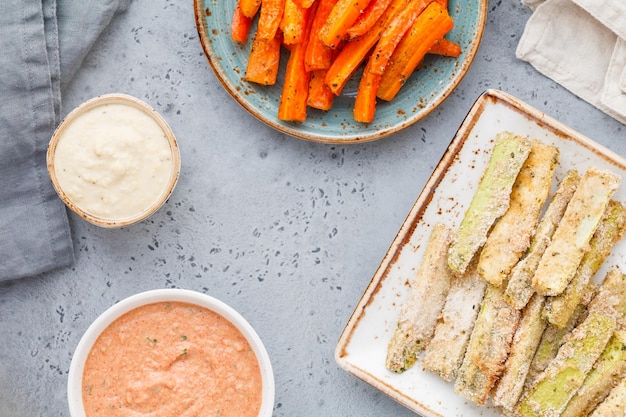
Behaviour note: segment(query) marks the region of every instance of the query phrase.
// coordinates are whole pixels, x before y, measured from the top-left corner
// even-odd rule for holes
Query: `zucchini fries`
[[[550,241],[580,180],[580,176],[576,170],[571,170],[565,176],[559,184],[557,190],[543,216],[532,239],[530,247],[524,258],[517,264],[513,268],[508,281],[505,293],[505,297],[510,304],[518,309],[522,309],[530,299],[535,291],[532,285],[532,278],[544,252]]]
[[[448,382],[456,379],[458,371],[464,356],[468,342],[481,306],[487,284],[478,274],[476,268],[476,262],[472,262],[463,276],[452,276],[449,292],[446,299],[441,318],[435,329],[434,336],[426,348],[422,362],[422,366],[427,370],[438,375]]]
[[[626,276],[617,264],[602,268],[626,230],[626,206],[613,197],[622,179],[610,170],[590,166],[581,174],[576,170],[560,170],[560,150],[553,146],[506,131],[495,136],[494,146],[472,197],[456,230],[439,223],[434,226],[405,303],[401,306],[396,326],[388,344],[385,366],[395,373],[407,371],[421,358],[422,369],[450,383],[456,393],[478,405],[491,404],[508,417],[626,417]]]
[[[507,280],[512,268],[516,265],[530,245],[531,238],[537,226],[542,209],[550,190],[555,169],[559,159],[559,150],[554,146],[545,144],[535,139],[531,144],[531,150],[515,181],[511,192],[508,210],[504,214],[495,224],[487,239],[481,251],[478,266],[478,272],[485,280],[493,285],[499,286]]]
[[[533,278],[533,285],[540,294],[548,296],[554,296],[563,292],[576,272],[582,258],[588,249],[589,242],[606,209],[610,199],[619,186],[620,178],[611,172],[590,167],[583,175],[579,184],[549,245],[544,252]]]
[[[448,261],[450,268],[454,273],[459,275],[463,274],[477,252],[483,245],[487,239],[487,235],[494,222],[507,211],[513,185],[522,166],[530,152],[531,144],[528,139],[513,134],[509,132],[503,132],[498,135],[489,161],[486,169],[454,239],[449,252]]]
[[[449,289],[451,275],[446,260],[446,255],[451,241],[452,229],[438,222],[434,227],[425,250],[424,259],[411,283],[411,290],[407,299],[401,309],[395,331],[389,343],[387,352],[386,367],[393,372],[402,372],[411,367],[432,336]]]
[[[502,289],[488,284],[482,305],[469,341],[467,349],[454,386],[456,393],[480,405],[484,405],[487,400],[492,389],[499,378],[508,355],[512,340],[520,319],[520,312],[509,305],[504,299]]]

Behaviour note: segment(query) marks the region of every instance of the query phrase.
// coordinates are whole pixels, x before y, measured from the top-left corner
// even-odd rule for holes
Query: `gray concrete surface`
[[[184,167],[177,188],[166,205],[149,220],[127,229],[103,230],[71,216],[76,262],[71,268],[0,284],[0,417],[69,416],[65,389],[72,352],[82,333],[99,314],[118,300],[141,291],[158,288],[187,288],[211,294],[239,310],[255,328],[270,351],[276,378],[275,417],[361,416],[414,416],[412,412],[339,368],[332,357],[339,335],[418,194],[476,98],[486,89],[497,88],[512,94],[620,154],[626,155],[626,128],[515,58],[515,48],[531,11],[515,0],[490,0],[484,37],[473,66],[451,97],[424,121],[381,141],[354,145],[332,145],[306,142],[279,134],[256,120],[231,99],[212,72],[202,50],[194,22],[193,0],[137,0],[107,28],[64,95],[64,113],[86,100],[102,93],[125,92],[150,103],[165,117],[178,137]]]

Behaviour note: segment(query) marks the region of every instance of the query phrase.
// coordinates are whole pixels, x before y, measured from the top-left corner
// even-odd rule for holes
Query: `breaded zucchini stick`
[[[553,235],[580,180],[580,176],[575,169],[567,172],[560,182],[552,199],[540,221],[527,253],[519,263],[513,267],[506,287],[505,298],[511,305],[518,309],[522,309],[528,302],[535,291],[532,285],[532,279],[542,255],[549,244]]]
[[[524,392],[527,392],[535,383],[540,374],[546,369],[550,362],[554,359],[569,333],[585,318],[587,305],[590,300],[585,298],[585,302],[578,305],[570,320],[565,327],[559,328],[549,323],[548,322],[531,362],[524,386]],[[596,288],[595,282],[592,282],[588,291],[595,294]],[[522,393],[522,397],[526,396]]]
[[[535,293],[522,312],[522,317],[518,328],[515,334],[505,366],[504,371],[493,392],[492,398],[494,405],[513,411],[522,393],[531,362],[539,344],[547,323],[541,316],[545,302],[545,298]]]
[[[583,384],[570,401],[560,417],[573,417],[586,416],[600,403],[608,396],[612,388],[617,385],[622,378],[626,375],[626,332],[623,330],[618,330],[610,339],[605,349],[592,370],[589,373]]]
[[[464,273],[475,254],[485,243],[489,231],[495,221],[505,213],[509,206],[509,201],[513,184],[523,164],[530,152],[531,145],[528,139],[513,134],[509,132],[501,132],[496,136],[495,143],[489,161],[459,228],[449,251],[448,262],[453,273],[460,275]]]
[[[614,245],[622,238],[626,224],[626,208],[619,202],[611,200],[602,219],[589,244],[589,251],[584,254],[579,267],[571,282],[561,294],[553,297],[548,297],[544,311],[544,317],[551,323],[559,327],[565,327],[576,307],[584,296],[589,283],[609,254]]]
[[[470,338],[469,343],[454,386],[456,393],[480,405],[484,405],[488,398],[491,391],[501,374],[508,355],[511,343],[519,322],[521,313],[509,305],[503,298],[503,289],[488,284],[482,305]]]
[[[483,299],[487,283],[476,272],[476,260],[470,264],[464,276],[453,276],[451,280],[450,289],[442,312],[442,316],[435,329],[435,334],[425,350],[422,360],[422,365],[424,369],[438,375],[448,382],[455,379],[464,356],[471,333]]]
[[[626,275],[622,273],[619,267],[615,266],[609,270],[601,284],[596,295],[589,304],[588,309],[593,309],[612,310],[622,325],[622,322],[626,316]]]
[[[604,213],[610,199],[618,187],[620,180],[619,176],[609,171],[590,167],[583,175],[579,184],[549,245],[543,255],[533,278],[533,288],[542,295],[553,296],[560,294],[572,279],[585,253],[588,249],[589,243]]]
[[[545,417],[560,416],[570,400],[583,384],[587,376],[602,353],[616,330],[619,321],[623,319],[626,308],[626,275],[622,274],[618,268],[612,268],[603,281],[597,294],[589,305],[586,318],[569,335],[555,357],[521,401],[518,408],[519,414],[524,417],[541,416]]]
[[[397,326],[388,345],[386,361],[386,367],[393,372],[402,372],[410,368],[415,362],[427,343],[431,339],[446,298],[449,289],[451,273],[447,263],[447,254],[452,237],[453,229],[439,222],[434,226],[424,252],[424,257],[411,283],[410,292],[399,313]]]
[[[611,391],[609,395],[593,412],[590,417],[626,417],[626,378],[623,378]]]
[[[553,145],[545,144],[538,140],[532,140],[531,145],[531,150],[528,157],[522,166],[512,188],[508,210],[496,222],[492,230],[489,234],[480,255],[478,266],[478,272],[485,280],[495,286],[499,286],[508,279],[510,272],[530,246],[531,238],[535,232],[543,206],[548,197],[554,172],[559,159],[559,150]]]
[[[561,347],[556,357],[550,364],[526,397],[521,402],[519,408],[520,415],[524,417],[547,417],[558,416],[562,413],[570,399],[582,384],[585,378],[604,349],[616,328],[616,321],[614,315],[608,314],[600,309],[590,310],[588,316],[578,327],[573,330],[568,339]]]

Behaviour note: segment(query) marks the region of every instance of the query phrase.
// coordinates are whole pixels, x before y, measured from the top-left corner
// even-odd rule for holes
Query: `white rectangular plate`
[[[505,130],[556,145],[560,151],[560,161],[556,171],[556,179],[560,180],[568,169],[576,169],[582,174],[589,165],[612,170],[626,180],[626,159],[614,153],[513,97],[498,90],[487,90],[475,103],[411,210],[353,313],[338,342],[335,358],[339,366],[385,393],[404,405],[425,417],[446,416],[486,417],[499,415],[492,405],[479,407],[455,394],[453,384],[423,370],[419,362],[402,374],[394,374],[384,367],[387,344],[394,330],[399,309],[408,293],[410,280],[419,264],[433,224],[443,222],[456,229],[463,216],[486,166],[497,133]],[[614,249],[597,276],[603,278],[609,266],[623,265],[626,257],[626,242],[622,241]],[[626,184],[623,184],[613,198],[623,202],[626,200]]]

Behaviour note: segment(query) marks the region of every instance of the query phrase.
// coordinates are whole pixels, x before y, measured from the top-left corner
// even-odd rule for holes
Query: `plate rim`
[[[213,72],[222,86],[237,103],[256,119],[279,132],[306,141],[331,144],[345,144],[364,143],[382,139],[407,128],[424,119],[450,96],[464,78],[475,59],[484,34],[487,17],[488,0],[477,0],[478,6],[478,16],[475,41],[471,43],[464,61],[459,64],[463,69],[451,78],[451,82],[437,95],[435,99],[426,106],[415,116],[383,128],[369,130],[368,125],[364,124],[363,134],[357,132],[344,135],[328,136],[302,131],[297,128],[298,123],[284,124],[277,120],[266,118],[250,103],[237,93],[226,74],[213,55],[211,42],[205,34],[208,33],[205,14],[204,0],[194,0],[194,17],[196,28],[204,54]],[[456,65],[460,61],[454,61]]]

